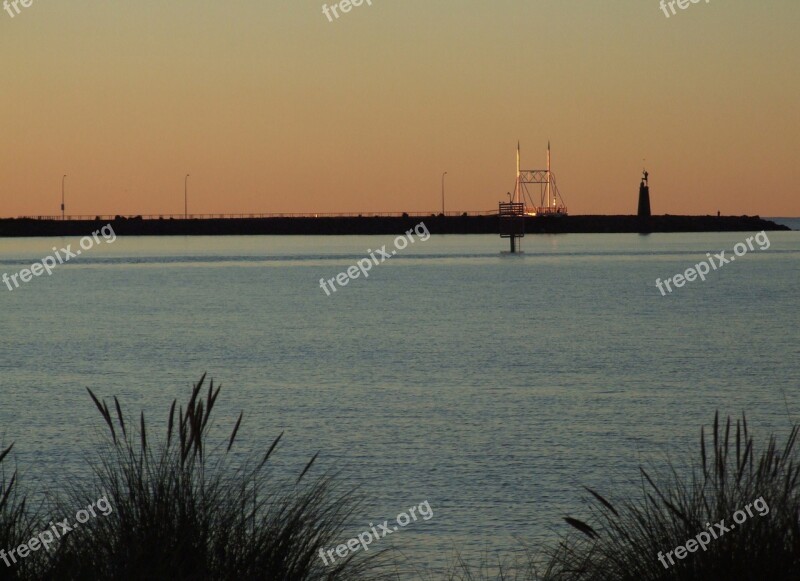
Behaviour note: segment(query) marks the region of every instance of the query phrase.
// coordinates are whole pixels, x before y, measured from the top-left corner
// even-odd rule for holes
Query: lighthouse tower
[[[651,214],[648,177],[649,175],[647,171],[643,169],[643,177],[640,184],[638,206],[638,217],[643,218],[649,218]]]

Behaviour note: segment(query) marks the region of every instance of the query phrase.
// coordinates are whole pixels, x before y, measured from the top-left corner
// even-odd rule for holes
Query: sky
[[[427,212],[441,210],[441,176],[444,171],[446,211],[494,210],[514,184],[516,144],[520,142],[523,169],[543,168],[548,140],[552,143],[552,168],[570,214],[635,214],[642,168],[649,169],[653,213],[800,216],[800,109],[800,1],[703,0],[666,17],[657,0],[372,0],[330,21],[320,0],[140,0],[133,2],[35,0],[12,18],[4,9],[0,18],[0,217],[59,214],[64,173],[68,215],[184,213],[184,176],[188,174],[189,213]]]

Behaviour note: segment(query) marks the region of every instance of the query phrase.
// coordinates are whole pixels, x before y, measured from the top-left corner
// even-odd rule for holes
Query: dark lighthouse
[[[638,218],[649,218],[651,214],[648,177],[649,175],[647,171],[643,169],[643,177],[640,184],[638,206]]]

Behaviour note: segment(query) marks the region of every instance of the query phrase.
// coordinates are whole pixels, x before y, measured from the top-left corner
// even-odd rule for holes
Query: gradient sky
[[[656,0],[458,0],[374,0],[329,23],[318,0],[169,1],[37,0],[14,18],[0,11],[0,216],[59,213],[61,176],[67,173],[67,214],[132,214],[183,213],[183,176],[189,172],[190,213],[428,211],[440,209],[440,175],[447,170],[447,210],[491,210],[513,188],[516,142],[521,140],[523,167],[543,167],[548,138],[553,144],[553,169],[571,214],[635,213],[643,157],[650,173],[653,213],[800,216],[800,110],[800,1],[713,0],[695,4],[667,19]]]

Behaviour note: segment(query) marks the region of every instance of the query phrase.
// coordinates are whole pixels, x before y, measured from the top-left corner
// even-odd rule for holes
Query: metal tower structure
[[[567,216],[567,208],[556,184],[555,176],[551,170],[551,154],[550,143],[548,143],[546,162],[546,169],[540,170],[522,170],[520,166],[520,146],[518,141],[516,160],[516,178],[513,202],[523,204],[525,209],[525,215],[534,216]],[[536,194],[538,194],[538,204],[537,206]]]

